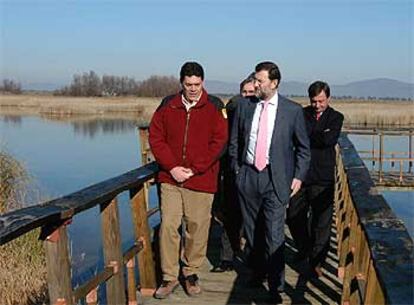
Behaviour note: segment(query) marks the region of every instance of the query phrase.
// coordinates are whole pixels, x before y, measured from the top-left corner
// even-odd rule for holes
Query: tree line
[[[54,95],[73,96],[93,96],[97,97],[102,96],[123,96],[130,95],[150,97],[159,97],[168,95],[177,92],[180,88],[179,80],[172,76],[151,76],[147,79],[143,81],[138,81],[133,78],[125,76],[104,75],[100,77],[93,71],[80,74],[75,74],[71,83],[63,88],[54,91]]]
[[[20,83],[10,79],[3,79],[2,83],[0,85],[0,92],[5,93],[21,94],[22,92],[21,84]]]

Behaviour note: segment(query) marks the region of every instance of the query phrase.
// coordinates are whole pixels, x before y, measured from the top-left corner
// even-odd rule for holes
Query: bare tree
[[[104,75],[101,79],[93,70],[88,73],[83,73],[82,75],[76,74],[73,77],[72,83],[54,92],[55,95],[86,96],[110,96],[133,95],[151,97],[159,97],[171,94],[177,92],[180,88],[179,81],[175,77],[169,76],[153,76],[141,82],[136,81],[135,79],[125,76],[120,77],[111,75]]]
[[[152,76],[141,83],[138,88],[137,93],[138,97],[139,96],[160,97],[175,93],[180,89],[179,80],[172,76]]]
[[[10,79],[3,79],[2,85],[0,85],[0,92],[10,93],[17,94],[21,94],[22,92],[21,85],[20,83]]]

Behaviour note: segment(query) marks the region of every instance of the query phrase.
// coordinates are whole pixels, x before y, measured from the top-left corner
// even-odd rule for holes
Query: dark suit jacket
[[[334,171],[336,159],[335,146],[338,140],[343,122],[344,116],[339,112],[330,107],[325,110],[318,121],[316,119],[316,114],[314,110],[311,106],[304,107],[304,112],[307,130],[310,139],[311,151],[311,161],[309,171],[304,183],[307,185],[330,185],[334,183]]]
[[[302,107],[296,103],[284,97],[279,95],[277,114],[270,147],[269,155],[269,159],[272,181],[274,189],[279,199],[282,203],[287,204],[289,200],[291,183],[293,178],[304,180],[309,166],[310,154],[309,140],[306,130]],[[252,97],[249,101],[239,102],[234,116],[232,129],[229,146],[229,152],[232,170],[237,174],[242,164],[246,162],[246,155],[254,111],[259,99]]]

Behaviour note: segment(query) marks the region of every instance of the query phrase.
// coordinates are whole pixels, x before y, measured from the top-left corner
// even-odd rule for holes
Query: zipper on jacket
[[[186,121],[184,137],[183,147],[182,154],[182,158],[183,164],[186,158],[186,149],[188,138],[188,130],[189,126],[190,114],[191,108],[187,111],[186,116]],[[179,184],[182,188],[185,182],[183,182]]]
[[[183,149],[182,156],[182,160],[185,161],[186,157],[186,149],[188,138],[188,130],[189,126],[190,114],[191,109],[190,108],[187,112],[186,117],[186,123],[184,136]]]

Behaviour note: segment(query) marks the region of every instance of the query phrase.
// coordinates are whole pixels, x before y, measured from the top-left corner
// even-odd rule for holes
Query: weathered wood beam
[[[121,244],[120,226],[119,219],[119,215],[116,198],[111,200],[109,204],[101,204],[102,226],[102,237],[104,253],[104,258],[105,266],[112,266],[114,270],[114,275],[106,282],[107,304],[126,304],[124,273],[124,268]]]
[[[149,179],[155,176],[158,171],[158,165],[154,162],[121,175],[96,184],[66,196],[37,205],[21,209],[0,215],[0,245],[4,244],[13,239],[35,228],[70,217],[83,211],[108,201],[115,197],[120,193],[131,188],[142,184]]]

